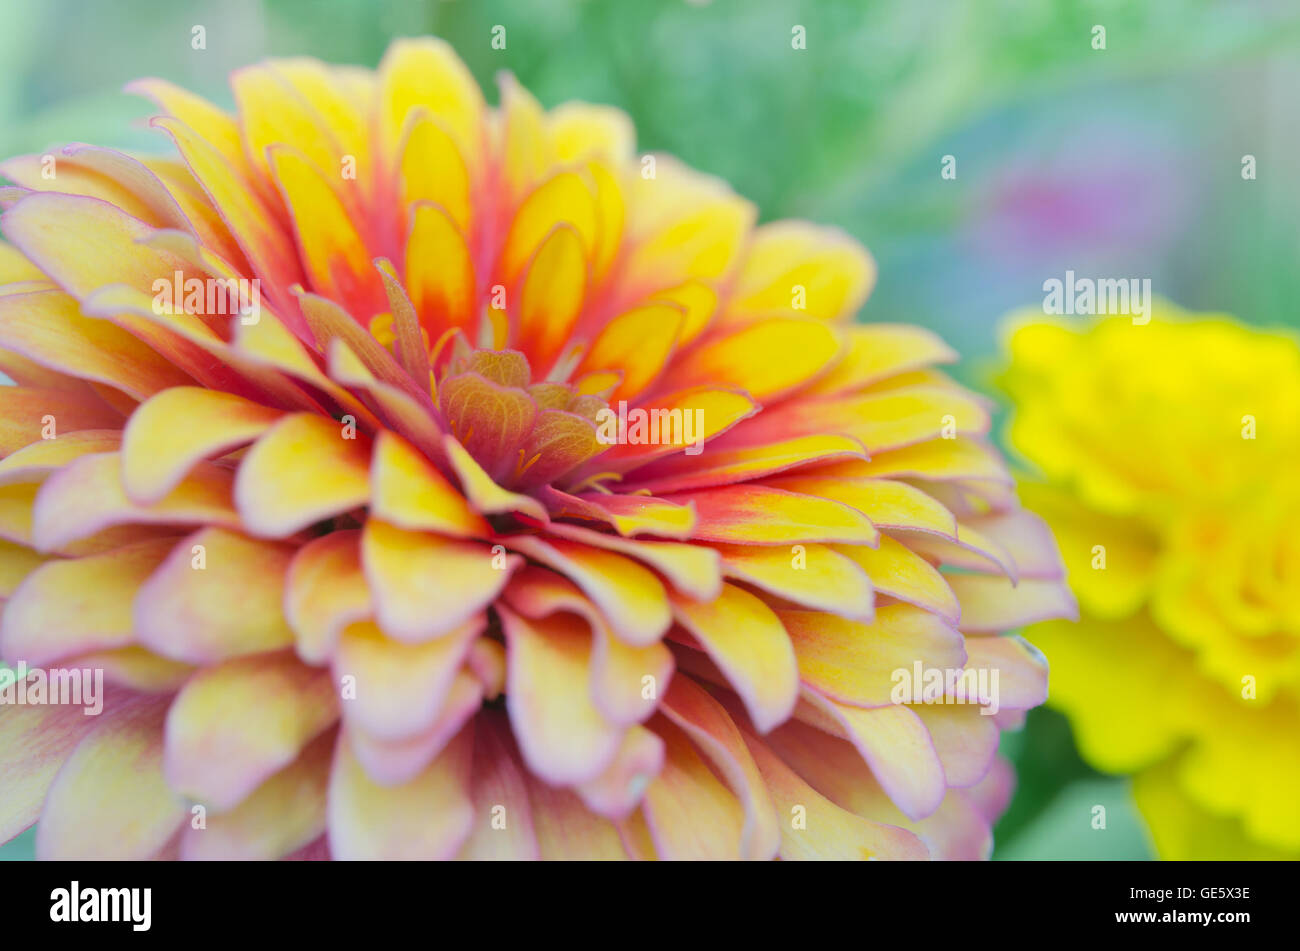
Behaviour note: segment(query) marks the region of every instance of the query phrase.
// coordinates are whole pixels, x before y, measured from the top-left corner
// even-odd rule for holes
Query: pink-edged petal
[[[74,460],[88,454],[118,451],[122,433],[116,430],[82,430],[63,433],[52,439],[41,439],[6,456],[0,463],[0,485],[27,482],[38,482]]]
[[[218,456],[251,442],[265,432],[282,414],[278,411],[232,394],[194,387],[172,387],[149,399],[134,412],[123,434],[121,454],[123,487],[130,498],[141,505],[156,502],[175,488],[195,464],[204,459]]]
[[[378,624],[389,637],[413,643],[447,635],[478,614],[495,599],[523,560],[475,542],[447,538],[429,533],[407,531],[371,518],[363,529],[361,542],[362,564],[371,590]]]
[[[506,593],[510,606],[527,618],[543,618],[560,611],[572,612],[586,619],[593,635],[590,688],[592,701],[605,718],[614,724],[627,725],[644,721],[655,709],[658,697],[673,675],[673,655],[662,642],[656,641],[644,646],[632,646],[613,636],[604,617],[590,600],[565,577],[538,566],[528,566],[516,575]]]
[[[944,770],[946,783],[950,787],[969,787],[979,782],[987,772],[996,753],[999,741],[999,729],[991,716],[984,715],[979,706],[970,704],[938,703],[911,706],[925,725]]]
[[[712,602],[698,603],[679,597],[672,599],[675,618],[703,647],[741,697],[759,730],[765,732],[790,717],[798,698],[798,665],[790,639],[777,614],[756,596],[734,585],[724,584],[722,594]]]
[[[683,504],[694,502],[697,518],[692,537],[711,542],[770,545],[792,544],[803,542],[841,542],[872,545],[876,543],[878,532],[869,519],[856,509],[835,501],[759,485],[746,484],[704,490],[666,498]]]
[[[485,521],[427,459],[405,440],[391,432],[385,430],[377,437],[371,465],[371,513],[379,519],[404,529],[433,531],[457,537],[485,537],[490,532]]]
[[[1018,569],[1018,576],[1023,579],[1048,580],[1061,580],[1064,576],[1064,565],[1050,529],[1040,516],[1023,509],[969,518],[963,521],[982,536],[1001,546],[1009,555]]]
[[[110,322],[82,315],[77,300],[59,290],[6,295],[0,297],[0,348],[20,354],[47,368],[111,386],[136,399],[145,399],[160,390],[192,382],[189,376],[169,363],[165,358],[126,331]]]
[[[181,690],[167,715],[165,768],[169,784],[178,791],[218,812],[233,808],[269,777],[295,760],[309,741],[338,719],[336,691],[326,671],[305,666],[287,651],[232,660],[200,671]]]
[[[623,820],[639,806],[648,785],[662,768],[665,754],[663,741],[653,732],[641,726],[635,726],[627,731],[616,755],[605,771],[594,779],[579,785],[577,791],[589,808],[601,815],[614,820]]]
[[[442,637],[419,644],[410,644],[390,639],[373,623],[356,623],[344,630],[333,657],[332,668],[335,682],[341,684],[347,679],[352,690],[347,693],[343,711],[348,723],[381,740],[402,740],[427,730],[439,716],[451,686],[472,641],[486,627],[487,617],[481,613]]]
[[[12,705],[0,719],[0,841],[7,841],[34,823],[41,812],[42,805],[59,769],[85,735],[101,721],[87,714],[87,708],[68,704],[41,705]],[[121,698],[103,698],[105,708],[111,710],[121,702]]]
[[[168,787],[163,770],[163,724],[169,698],[147,698],[121,706],[99,721],[94,729],[84,737],[61,768],[46,798],[37,829],[36,856],[42,860],[147,859],[165,847],[188,812],[184,801]]]
[[[592,812],[575,792],[550,786],[530,772],[524,771],[532,810],[532,817],[540,858],[549,861],[599,861],[624,860],[628,857],[621,840],[618,828],[609,820]]]
[[[720,704],[690,678],[683,677],[676,680],[665,695],[663,705],[664,715],[683,730],[712,763],[741,801],[745,811],[745,824],[742,831],[740,853],[745,859],[769,859],[774,857],[781,845],[780,820],[767,786],[737,727]]]
[[[497,485],[461,444],[451,436],[446,436],[444,443],[447,458],[459,480],[461,489],[474,508],[483,514],[521,513],[544,523],[549,521],[547,510],[539,501],[531,496],[511,492]]]
[[[607,768],[617,752],[625,729],[604,719],[589,695],[591,634],[584,622],[567,613],[540,619],[526,619],[498,606],[508,640],[507,705],[513,729],[528,768],[550,784],[564,785],[591,781]]]
[[[878,547],[856,546],[837,546],[836,550],[854,562],[869,578],[876,592],[930,611],[952,624],[956,625],[960,614],[960,606],[945,577],[930,563],[906,545],[892,537],[881,535]]]
[[[231,472],[203,462],[161,501],[140,506],[129,499],[122,487],[119,456],[116,452],[84,455],[50,477],[42,486],[32,511],[34,541],[44,551],[58,550],[107,528],[125,524],[170,525],[205,524],[236,528],[240,521],[231,504]]]
[[[864,451],[860,443],[848,437],[836,435],[809,435],[767,445],[714,450],[702,457],[681,454],[637,471],[628,484],[630,488],[647,490],[656,493],[680,492],[760,479],[799,468],[844,460],[864,458]]]
[[[204,529],[179,542],[168,557],[140,588],[133,603],[137,641],[162,656],[188,663],[203,664],[286,647],[293,643],[293,634],[283,613],[284,579],[293,551],[287,546],[255,539],[218,528]]]
[[[1015,586],[1008,578],[992,575],[962,574],[949,576],[948,580],[961,605],[961,630],[977,634],[996,633],[1053,618],[1077,619],[1077,604],[1070,590],[1063,582],[1025,579]]]
[[[508,720],[498,712],[485,712],[474,719],[475,738],[473,766],[471,778],[471,798],[476,812],[473,830],[460,855],[464,860],[532,860],[540,857],[528,791],[526,772],[510,733]]]
[[[661,719],[654,722],[654,729],[664,741],[666,753],[662,768],[646,789],[642,810],[658,855],[666,860],[717,860],[734,859],[740,855],[746,816],[740,801],[716,776],[682,730],[670,722]]]
[[[919,860],[929,858],[928,850],[916,835],[896,826],[870,821],[845,810],[815,790],[768,748],[764,742],[742,728],[742,734],[763,776],[781,819],[781,839],[780,857],[785,860],[848,860],[881,859]]]
[[[848,618],[869,622],[874,615],[873,579],[852,561],[829,546],[809,542],[787,550],[783,547],[751,545],[715,545],[721,556],[723,574],[729,578],[758,588],[779,598],[807,607],[830,612]]]
[[[802,682],[826,697],[853,706],[881,707],[898,701],[893,698],[897,671],[910,673],[917,662],[924,668],[960,669],[966,659],[962,636],[944,621],[930,613],[905,604],[882,605],[872,623],[861,623],[826,613],[805,611],[777,612],[793,644]]]
[[[899,705],[868,708],[848,707],[823,697],[814,691],[805,689],[801,698],[826,719],[828,723],[848,738],[870,766],[877,780],[900,810],[913,821],[925,817],[939,807],[947,789],[942,765],[923,722],[911,708]]]
[[[267,779],[236,807],[226,812],[206,814],[203,828],[195,828],[192,823],[183,828],[179,855],[186,860],[252,861],[277,859],[288,856],[320,839],[326,825],[326,799],[330,763],[337,738],[337,731],[327,730],[308,744],[293,762]]]
[[[646,646],[658,640],[669,626],[671,615],[666,592],[663,585],[653,572],[634,561],[614,552],[562,539],[544,539],[538,536],[516,535],[500,539],[507,547],[547,566],[571,579],[598,607],[615,635],[632,646]]]
[[[695,522],[695,513],[688,501],[674,502],[648,496],[590,493],[576,496],[549,488],[542,493],[549,506],[553,517],[575,517],[603,522],[612,527],[621,535],[629,537],[641,534],[648,534],[671,538],[690,538]]]
[[[233,492],[244,525],[250,532],[267,537],[285,537],[311,525],[365,504],[369,498],[369,440],[343,424],[324,417],[305,413],[286,416],[262,436],[241,460]]]
[[[134,631],[132,607],[136,592],[174,547],[175,539],[141,541],[103,554],[47,562],[32,572],[7,601],[0,619],[0,655],[13,664],[23,661],[32,666],[45,666],[89,651],[111,649],[131,643]]]
[[[371,595],[361,566],[360,530],[342,530],[329,533],[307,543],[294,554],[286,574],[284,605],[285,616],[294,632],[296,648],[300,657],[308,663],[322,664],[332,655],[340,634],[347,625],[370,617],[372,613]]]
[[[473,748],[473,730],[465,729],[419,774],[401,785],[381,786],[372,781],[352,749],[346,730],[339,738],[331,771],[328,796],[328,831],[331,854],[343,860],[440,860],[453,857],[465,842],[473,825],[474,811],[469,795]]]
[[[372,781],[383,786],[401,785],[415,778],[435,759],[481,708],[484,687],[474,675],[462,671],[457,673],[436,716],[428,726],[412,736],[394,740],[376,737],[359,728],[349,725],[348,733],[353,752]]]
[[[722,580],[719,555],[707,547],[666,541],[627,539],[564,523],[555,523],[548,528],[550,534],[617,552],[639,560],[657,571],[679,591],[696,600],[711,600],[720,593]]]
[[[996,675],[996,696],[999,706],[1006,709],[1031,709],[1046,702],[1048,685],[1048,659],[1034,646],[1019,636],[998,637],[971,637],[966,640],[967,670],[987,670],[991,688]]]

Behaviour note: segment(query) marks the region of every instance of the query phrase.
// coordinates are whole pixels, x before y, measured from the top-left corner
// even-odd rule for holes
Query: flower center
[[[581,392],[574,383],[534,382],[528,359],[516,350],[496,351],[458,346],[436,378],[436,395],[444,426],[500,486],[516,491],[526,491],[561,481],[606,448],[597,437],[597,416],[609,407],[603,396]]]

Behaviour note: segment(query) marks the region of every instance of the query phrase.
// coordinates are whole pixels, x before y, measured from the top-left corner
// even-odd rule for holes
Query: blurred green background
[[[665,150],[728,180],[769,219],[796,216],[841,226],[865,243],[879,261],[880,277],[863,319],[917,322],[941,332],[966,358],[957,375],[980,387],[996,351],[998,321],[1007,311],[1042,300],[1042,281],[1065,272],[1151,278],[1156,292],[1192,309],[1230,312],[1251,323],[1299,325],[1300,120],[1300,5],[1294,0],[803,0],[113,0],[0,0],[0,156],[31,152],[74,141],[149,150],[163,150],[165,137],[142,126],[149,106],[118,91],[131,78],[160,75],[229,106],[228,71],[267,56],[303,55],[373,67],[393,36],[434,33],[451,41],[495,100],[494,74],[512,70],[547,107],[574,98],[617,105],[633,115],[642,149]],[[996,832],[996,858],[1149,858],[1149,842],[1123,779],[1099,775],[1080,762],[1064,718],[1041,709],[1003,747],[1018,767],[1019,791]],[[0,850],[0,859],[31,857],[31,833]],[[1107,806],[1107,830],[1091,829],[1092,806]],[[791,49],[792,26],[806,28],[807,49]],[[492,27],[506,26],[506,50],[491,48]],[[1244,155],[1256,156],[1257,179],[1241,178]],[[206,29],[206,50],[190,48],[195,25]],[[1093,49],[1093,25],[1106,28],[1106,50]],[[956,158],[956,179],[939,175],[946,154]]]

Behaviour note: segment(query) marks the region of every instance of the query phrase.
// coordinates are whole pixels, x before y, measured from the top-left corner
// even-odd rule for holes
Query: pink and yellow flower
[[[850,323],[875,278],[870,257],[845,234],[792,221],[755,227],[755,209],[720,183],[663,156],[637,156],[627,117],[609,108],[570,103],[548,112],[508,77],[494,109],[444,43],[398,41],[375,73],[286,59],[236,72],[234,117],[163,81],[140,81],[176,154],[154,159],[79,144],[42,156],[4,162],[0,367],[19,385],[4,388],[0,476],[1,651],[10,664],[104,668],[112,686],[101,718],[60,706],[6,707],[0,715],[0,839],[36,823],[41,857],[977,857],[989,853],[990,826],[1009,796],[1009,770],[995,759],[999,730],[1045,699],[1046,667],[1037,653],[1003,630],[1073,610],[1050,535],[1018,505],[1003,465],[986,443],[988,406],[934,368],[955,355],[928,331],[903,325]],[[891,702],[892,671],[924,667],[1000,671],[1000,708]],[[702,421],[697,436],[602,441],[597,424],[617,405]],[[255,313],[239,313],[182,292],[191,283],[258,281]]]

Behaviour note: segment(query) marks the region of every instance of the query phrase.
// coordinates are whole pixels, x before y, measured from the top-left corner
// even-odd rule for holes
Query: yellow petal
[[[278,411],[232,394],[195,387],[176,387],[166,390],[142,404],[132,416],[122,437],[122,486],[134,501],[144,504],[158,501],[170,492],[199,460],[218,456],[251,442],[265,432],[282,414]]]
[[[595,201],[589,188],[580,175],[573,172],[560,172],[536,188],[524,201],[515,216],[503,244],[499,266],[506,286],[512,285],[522,272],[525,264],[557,225],[567,223],[575,230],[588,256],[594,246],[597,224]]]
[[[384,431],[377,437],[371,464],[371,515],[400,528],[433,531],[455,537],[485,537],[490,533],[487,524],[460,494],[425,457],[404,440],[390,432]]]
[[[771,400],[804,385],[832,364],[842,352],[842,342],[836,331],[826,324],[798,318],[774,318],[757,321],[711,335],[674,362],[657,385],[662,389],[701,384],[732,385],[743,389],[759,401]]]
[[[246,528],[257,534],[270,537],[284,537],[324,519],[366,504],[370,497],[369,470],[369,442],[365,437],[349,438],[344,425],[324,417],[305,413],[286,416],[259,439],[241,460],[234,488],[235,500]]]
[[[459,328],[476,340],[478,315],[474,312],[475,290],[475,272],[465,237],[442,207],[426,203],[415,205],[405,251],[405,273],[409,292],[422,324],[434,340],[449,328]]]
[[[766,732],[790,717],[798,697],[798,667],[791,641],[778,616],[756,596],[735,585],[724,584],[721,595],[712,602],[699,603],[677,596],[673,597],[674,616],[700,643],[743,700],[752,719],[761,732]]]
[[[806,311],[809,316],[826,320],[850,317],[858,310],[874,283],[876,268],[870,256],[862,246],[842,232],[797,221],[780,221],[763,225],[754,231],[745,260],[737,275],[734,295],[727,305],[728,316],[749,315],[766,315],[779,312]]]
[[[585,592],[600,609],[616,636],[633,646],[645,646],[658,640],[670,624],[671,617],[666,591],[654,573],[631,559],[617,553],[562,539],[545,540],[539,536],[517,535],[501,539],[503,544],[567,576]]]
[[[846,618],[868,621],[874,616],[873,582],[870,576],[830,546],[808,543],[789,551],[783,547],[747,545],[716,545],[721,555],[723,572],[726,576],[759,588],[780,598],[808,607],[832,612]]]
[[[170,554],[138,592],[135,603],[135,628],[138,641],[163,656],[189,663],[201,664],[288,647],[294,638],[283,612],[284,579],[293,550],[286,546],[250,538],[221,528],[206,528],[178,542]]]
[[[9,599],[0,618],[0,654],[15,663],[23,661],[32,666],[44,666],[93,650],[110,649],[130,643],[134,635],[133,604],[137,590],[170,552],[176,541],[170,538],[140,542],[97,555],[49,562],[36,569]]]
[[[593,780],[609,766],[619,748],[624,728],[607,721],[592,701],[587,687],[590,676],[591,632],[583,622],[569,614],[556,614],[546,618],[527,620],[499,607],[508,642],[507,710],[524,759],[533,773],[552,785],[568,785]]]
[[[49,790],[37,829],[36,854],[42,860],[148,859],[164,847],[188,812],[185,803],[168,786],[163,773],[163,717],[167,708],[167,697],[137,702],[105,716],[69,757]]]
[[[401,785],[381,786],[371,780],[358,760],[345,733],[338,744],[330,778],[328,797],[328,825],[330,850],[335,857],[345,860],[443,860],[453,857],[468,838],[475,816],[469,796],[473,730],[463,730],[423,772]]]
[[[321,664],[333,654],[339,635],[347,625],[370,616],[372,611],[370,591],[362,571],[359,530],[343,530],[329,533],[307,543],[296,552],[286,575],[285,614],[294,632],[298,654],[306,663]]]
[[[377,120],[381,145],[388,156],[395,155],[407,117],[412,109],[423,108],[445,125],[456,141],[469,166],[476,167],[482,146],[482,119],[485,107],[480,89],[469,71],[446,42],[432,38],[401,39],[390,45],[380,65],[379,106]]]
[[[218,812],[233,808],[269,777],[294,761],[307,743],[338,718],[335,688],[327,672],[303,665],[288,652],[232,660],[203,670],[184,684],[167,715],[165,768],[169,784],[181,794]]]
[[[431,202],[441,207],[459,232],[468,233],[470,223],[470,181],[465,162],[453,138],[435,118],[424,109],[410,113],[405,132],[398,173],[401,190],[402,207],[409,208],[419,202]]]
[[[568,342],[584,306],[587,281],[587,267],[581,238],[571,226],[560,225],[547,235],[527,268],[519,294],[518,347],[527,355],[534,370],[539,376],[548,373]]]
[[[401,529],[373,518],[368,520],[362,534],[362,561],[373,595],[377,619],[384,632],[395,639],[415,643],[450,634],[485,608],[495,599],[522,560],[492,550],[486,545]]]

